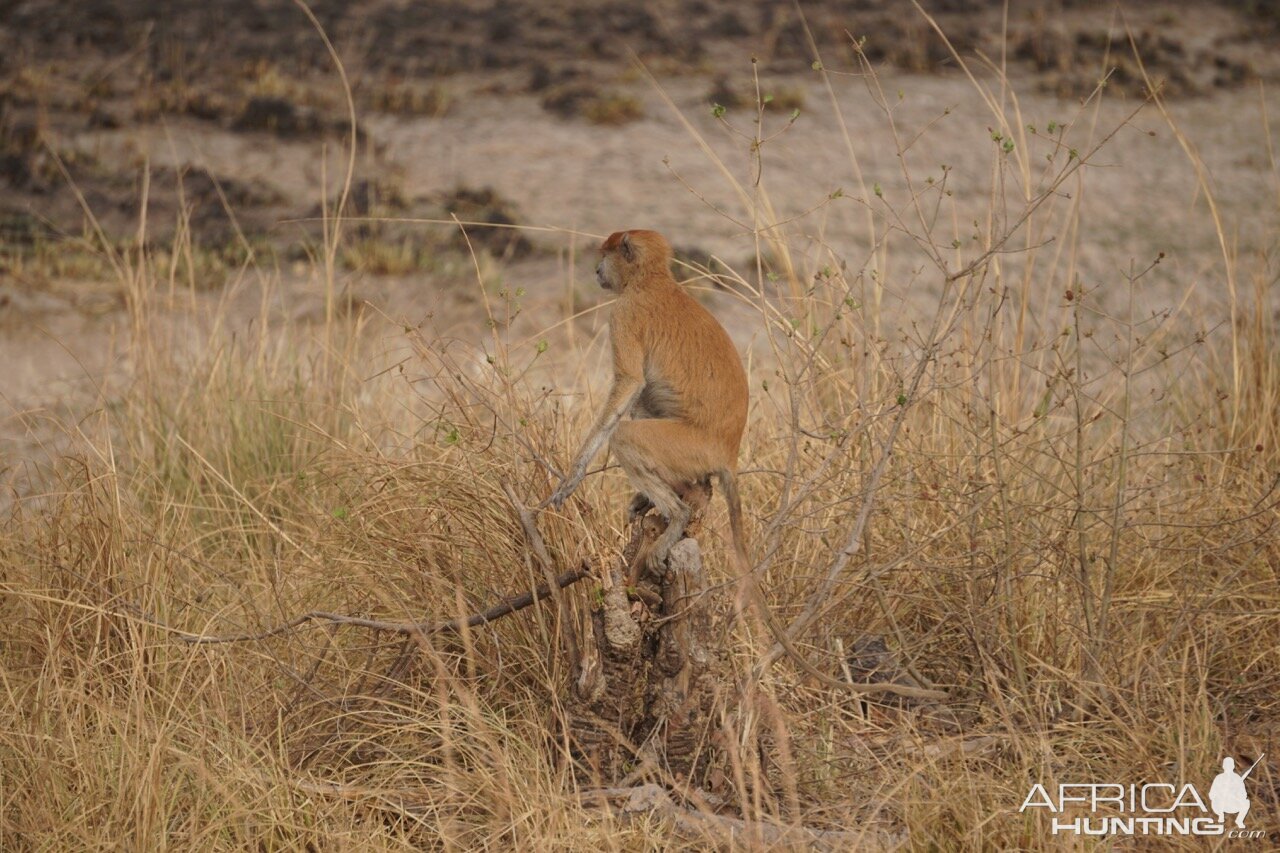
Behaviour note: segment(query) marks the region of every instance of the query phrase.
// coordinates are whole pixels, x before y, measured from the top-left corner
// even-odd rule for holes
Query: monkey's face
[[[617,270],[615,268],[616,261],[612,253],[606,251],[603,255],[596,268],[596,276],[599,286],[607,290],[613,290],[617,288],[618,282]]]
[[[632,234],[650,234],[651,232],[622,231],[613,233],[601,246],[601,259],[597,266],[597,282],[604,289],[621,291],[624,285],[635,272],[634,267],[642,262],[641,246],[632,238]],[[662,241],[661,235],[652,234],[657,239]]]

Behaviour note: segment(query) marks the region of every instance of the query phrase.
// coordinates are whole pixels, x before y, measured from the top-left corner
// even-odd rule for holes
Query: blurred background
[[[315,316],[321,296],[307,272],[323,241],[322,209],[333,210],[352,167],[343,213],[350,217],[519,223],[553,231],[471,229],[470,243],[534,293],[559,285],[572,258],[600,235],[627,226],[667,231],[684,259],[751,264],[758,253],[732,180],[751,181],[751,154],[737,133],[751,133],[758,102],[773,131],[800,116],[768,149],[765,169],[778,219],[821,210],[789,228],[803,242],[829,233],[841,255],[866,255],[870,240],[850,234],[862,211],[823,200],[862,181],[890,188],[900,185],[896,148],[857,53],[878,71],[904,134],[922,132],[912,154],[929,167],[952,166],[951,190],[978,213],[987,202],[991,118],[952,49],[1010,103],[985,66],[1005,69],[1021,98],[1018,115],[1043,134],[1083,114],[1096,128],[1129,114],[1147,90],[1134,50],[1210,168],[1226,213],[1239,212],[1239,248],[1258,247],[1266,229],[1254,212],[1274,208],[1277,194],[1265,122],[1280,64],[1277,6],[1258,0],[1130,4],[1053,1],[928,0],[950,46],[910,4],[873,0],[794,4],[754,2],[318,2],[304,8],[284,0],[157,3],[94,0],[72,3],[19,0],[0,10],[0,342],[0,394],[14,406],[48,403],[49,384],[98,375],[125,297],[102,244],[123,247],[138,239],[173,255],[175,233],[191,239],[182,274],[199,288],[217,292],[251,266],[279,271],[288,316]],[[1197,174],[1178,140],[1148,110],[1106,153],[1111,171],[1085,201],[1088,238],[1081,262],[1088,275],[1115,271],[1114,255],[1169,254],[1182,273],[1175,292],[1220,251],[1215,230],[1191,219],[1201,194]],[[473,272],[466,240],[448,224],[379,222],[354,228],[335,259],[345,303],[418,319],[429,311],[469,313],[456,278]],[[348,106],[335,55],[349,80],[356,122],[354,151]],[[910,292],[885,292],[886,312],[909,304]]]

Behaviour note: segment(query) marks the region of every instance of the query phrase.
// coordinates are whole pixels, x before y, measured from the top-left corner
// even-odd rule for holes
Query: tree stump
[[[696,536],[700,532],[702,515],[711,497],[710,484],[696,484],[681,495],[694,511],[684,538],[673,547],[659,578],[643,571],[645,556],[666,524],[653,513],[634,522],[621,560],[605,572],[598,597],[592,602],[590,620],[570,698],[569,742],[580,773],[592,784],[615,784],[638,768],[657,766],[675,778],[697,781],[717,763],[713,745],[725,669],[725,654],[713,640],[713,633],[724,612],[723,597],[710,590]]]

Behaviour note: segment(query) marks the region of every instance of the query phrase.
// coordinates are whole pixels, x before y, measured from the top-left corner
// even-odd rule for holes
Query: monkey
[[[748,569],[737,480],[737,459],[747,417],[749,390],[743,362],[724,327],[676,281],[671,272],[672,248],[663,235],[651,230],[616,231],[603,242],[595,276],[601,288],[617,293],[609,323],[613,370],[612,386],[604,407],[568,473],[545,503],[559,508],[584,478],[589,463],[607,443],[637,492],[628,506],[627,521],[633,522],[655,507],[668,523],[648,555],[645,567],[658,574],[672,547],[681,539],[692,512],[679,493],[716,476],[728,508],[734,557],[740,575]]]
[[[637,490],[628,507],[627,520],[633,522],[655,507],[669,522],[644,561],[651,572],[659,573],[673,546],[680,540],[692,512],[679,494],[716,476],[728,507],[735,566],[744,596],[754,604],[764,625],[781,649],[812,677],[829,686],[856,693],[884,690],[883,685],[850,684],[822,671],[809,662],[772,615],[752,573],[745,546],[742,512],[737,483],[737,458],[746,423],[749,393],[746,373],[737,350],[721,324],[677,283],[669,270],[673,252],[666,239],[654,231],[634,230],[613,233],[602,244],[595,276],[601,288],[617,292],[609,325],[614,379],[605,405],[568,473],[542,506],[560,507],[581,482],[592,459],[607,443]],[[933,699],[946,698],[940,691],[897,686],[891,691]]]

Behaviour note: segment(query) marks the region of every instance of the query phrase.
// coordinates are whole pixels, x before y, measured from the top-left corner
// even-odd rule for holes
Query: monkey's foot
[[[566,488],[563,484],[553,492],[543,503],[544,507],[548,505],[558,510],[562,508],[572,489]]]
[[[641,492],[637,492],[630,501],[627,512],[627,523],[631,524],[643,517],[654,505],[646,495]]]
[[[661,577],[664,573],[670,552],[675,543],[684,538],[683,535],[673,542],[664,535],[655,541],[645,560],[647,569],[656,577]]]

